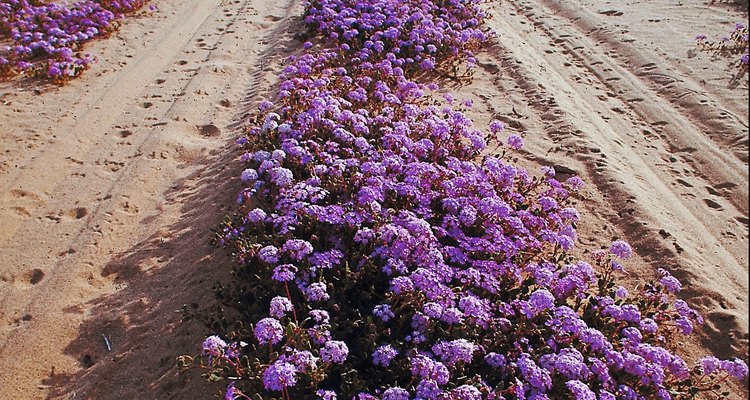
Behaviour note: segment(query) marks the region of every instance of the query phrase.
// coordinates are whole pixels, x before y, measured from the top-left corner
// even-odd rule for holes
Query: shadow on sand
[[[231,261],[225,252],[210,244],[211,231],[227,213],[240,189],[237,179],[239,164],[228,167],[225,161],[235,150],[226,147],[197,162],[199,166],[193,174],[173,184],[166,196],[168,202],[181,204],[179,222],[165,227],[125,252],[119,254],[102,269],[102,276],[113,278],[118,291],[89,303],[90,317],[80,326],[78,337],[65,348],[65,352],[79,361],[81,369],[75,374],[53,374],[42,383],[51,387],[49,399],[132,399],[155,398],[161,399],[210,398],[212,394],[219,394],[216,388],[205,387],[197,371],[187,376],[178,376],[174,361],[178,355],[199,353],[201,340],[211,332],[201,323],[188,318],[179,311],[184,305],[202,307],[216,303],[211,287],[215,282],[226,280],[231,269]],[[83,309],[73,309],[66,312],[83,313]]]
[[[289,56],[301,49],[300,38],[294,35],[303,29],[302,21],[288,9],[287,17],[280,20],[265,38],[270,45],[259,56],[259,64],[253,65],[245,95],[235,110],[235,118],[226,128],[231,134],[222,148],[215,150],[206,157],[190,163],[195,173],[173,184],[165,196],[168,204],[181,204],[179,222],[164,227],[132,248],[116,256],[102,271],[102,276],[113,277],[120,290],[111,295],[100,298],[89,304],[90,317],[81,325],[76,339],[65,348],[65,352],[79,361],[80,369],[74,374],[52,374],[42,383],[50,387],[49,399],[200,399],[222,398],[223,384],[208,385],[200,375],[202,371],[196,369],[180,376],[175,361],[179,355],[196,355],[204,338],[213,333],[201,322],[180,311],[184,308],[203,310],[215,309],[218,305],[212,288],[215,283],[229,281],[232,262],[227,252],[211,245],[212,229],[218,227],[224,216],[232,213],[236,209],[235,200],[242,187],[238,177],[243,166],[236,160],[240,150],[232,143],[246,125],[249,116],[261,100],[275,97],[277,73]],[[85,310],[66,310],[81,314]]]

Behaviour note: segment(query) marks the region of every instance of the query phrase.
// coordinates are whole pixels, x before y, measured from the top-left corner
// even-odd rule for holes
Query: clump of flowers
[[[235,285],[218,290],[221,297],[243,315],[238,322],[203,344],[209,380],[232,379],[226,396],[235,396],[239,389],[265,398],[378,399],[526,399],[565,398],[588,399],[693,398],[700,393],[721,394],[720,382],[730,376],[745,380],[748,369],[743,361],[707,358],[692,368],[668,346],[702,322],[701,316],[676,296],[682,285],[666,270],[658,270],[658,278],[631,293],[614,282],[633,249],[620,239],[585,262],[570,255],[576,241],[575,223],[580,217],[570,202],[583,185],[579,177],[558,180],[550,167],[538,176],[512,164],[504,155],[522,147],[524,141],[494,120],[485,134],[445,96],[443,102],[429,79],[452,72],[492,36],[482,26],[481,1],[318,0],[309,2],[304,19],[317,41],[305,43],[306,53],[292,58],[282,74],[277,99],[260,104],[257,125],[237,142],[244,147],[242,180],[246,186],[238,196],[239,211],[222,226],[216,238],[236,258]],[[491,144],[503,148],[502,155],[482,155]]]
[[[80,75],[95,60],[90,54],[81,54],[83,44],[93,39],[106,36],[116,29],[117,20],[144,7],[149,2],[145,0],[85,0],[66,5],[38,0],[11,0],[0,3],[0,73],[0,77],[22,74],[48,77],[55,81],[63,81]]]
[[[696,36],[696,40],[701,49],[708,51],[720,56],[729,57],[736,57],[736,60],[732,64],[747,71],[750,60],[748,34],[748,27],[743,23],[738,22],[730,33],[717,40],[711,40],[704,34],[700,34]]]

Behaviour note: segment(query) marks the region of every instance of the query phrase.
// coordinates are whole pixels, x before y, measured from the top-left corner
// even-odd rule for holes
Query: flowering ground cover
[[[748,34],[748,28],[742,23],[737,22],[733,30],[729,34],[724,36],[719,40],[712,40],[703,34],[696,35],[696,41],[702,50],[711,52],[717,55],[736,58],[731,64],[739,68],[748,71],[748,64],[750,61]]]
[[[659,278],[630,293],[615,282],[632,250],[626,242],[616,241],[587,261],[572,257],[579,214],[569,203],[584,183],[577,177],[559,181],[550,167],[535,175],[512,164],[513,151],[523,146],[523,138],[506,131],[501,121],[492,121],[486,130],[475,127],[462,111],[471,105],[438,94],[437,78],[456,75],[475,62],[473,53],[493,36],[483,26],[482,1],[317,0],[309,2],[304,20],[313,38],[283,72],[277,99],[261,103],[257,126],[237,142],[244,147],[242,180],[247,185],[237,198],[240,210],[223,224],[216,239],[236,257],[235,282],[217,290],[222,301],[239,312],[239,318],[220,316],[214,326],[218,333],[205,339],[200,357],[181,357],[182,364],[206,367],[209,380],[228,380],[224,398],[491,399],[688,399],[703,394],[722,397],[721,382],[729,378],[747,379],[747,365],[739,359],[721,360],[709,355],[692,367],[668,346],[702,322],[701,316],[676,296],[682,285],[665,270],[658,271]]]
[[[66,6],[42,0],[8,0],[0,3],[0,77],[21,74],[36,76],[45,76],[54,80],[61,81],[80,75],[95,59],[92,55],[81,53],[84,43],[99,37],[105,37],[115,30],[117,20],[142,8],[149,1],[143,0],[91,0],[79,1]]]

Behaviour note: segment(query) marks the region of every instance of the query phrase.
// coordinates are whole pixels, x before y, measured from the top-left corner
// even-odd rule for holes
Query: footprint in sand
[[[32,270],[27,272],[25,275],[25,280],[32,285],[35,285],[42,281],[46,275],[44,271],[38,268]]]
[[[41,197],[31,192],[25,190],[19,189],[13,189],[10,193],[13,197],[20,198],[27,198],[32,200],[41,202]]]
[[[10,191],[10,195],[20,204],[14,205],[11,209],[18,215],[22,217],[30,217],[33,209],[45,203],[40,196],[28,191],[21,189],[14,189]]]
[[[121,168],[125,166],[125,162],[120,162],[108,160],[104,160],[103,162],[101,161],[97,161],[96,164],[102,166],[108,171],[113,173],[119,171]]]
[[[704,202],[711,208],[715,210],[723,210],[723,208],[720,204],[715,201],[711,199],[703,199]]]
[[[33,317],[31,314],[24,314],[22,317],[14,319],[13,322],[16,327],[17,327],[26,322],[32,321]]]
[[[68,222],[81,219],[88,215],[88,210],[84,207],[77,207],[72,209],[54,214],[48,215],[44,217],[49,220],[57,223],[64,222]]]
[[[13,207],[13,209],[19,216],[26,217],[30,217],[31,215],[27,208],[19,206],[15,206],[17,207]]]
[[[202,135],[208,137],[216,137],[220,135],[221,131],[218,127],[213,124],[206,124],[208,125],[197,126],[198,129],[201,134]]]

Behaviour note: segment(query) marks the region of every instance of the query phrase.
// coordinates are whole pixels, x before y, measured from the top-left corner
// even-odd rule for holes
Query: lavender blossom
[[[349,349],[344,342],[332,340],[325,343],[324,347],[320,351],[320,357],[324,362],[328,362],[340,364],[344,363],[349,353]]]
[[[288,387],[292,387],[296,385],[297,381],[296,375],[297,371],[294,365],[288,362],[282,361],[276,361],[265,370],[263,374],[263,380],[264,386],[267,390],[276,391],[281,391]]]
[[[271,318],[264,318],[257,323],[254,330],[254,335],[261,345],[267,343],[275,344],[279,343],[283,337],[283,328],[277,319]]]

